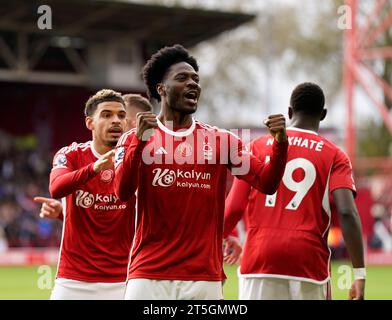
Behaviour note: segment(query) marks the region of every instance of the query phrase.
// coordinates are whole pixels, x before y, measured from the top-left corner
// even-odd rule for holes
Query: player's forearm
[[[236,236],[237,235],[236,231],[234,231],[236,226],[240,220],[243,214],[243,210],[233,210],[229,208],[230,209],[225,211],[224,226],[224,234],[223,232],[224,238],[225,238],[230,235]]]
[[[250,185],[243,181],[236,179],[235,178],[232,187],[226,199],[225,203],[224,226],[224,238],[230,235],[232,235],[236,232],[235,228],[238,223],[242,217],[245,211],[248,204],[248,199],[251,189]]]
[[[115,192],[121,201],[127,201],[135,192],[138,187],[140,167],[142,159],[142,153],[146,142],[140,140],[135,136],[134,136],[130,145],[126,152],[123,162],[118,165],[116,172],[114,181],[115,187]]]
[[[346,247],[351,259],[354,268],[363,268],[365,264],[364,263],[364,252],[363,245],[362,232],[360,220],[356,211],[348,209],[346,210],[340,210],[340,220],[342,232],[345,242]]]
[[[287,159],[288,142],[287,141],[280,143],[274,141],[273,148],[272,147],[273,152],[269,162],[265,163],[256,157],[252,157],[250,161],[250,169],[249,174],[244,176],[243,179],[249,183],[255,188],[261,192],[265,194],[274,194],[278,188],[283,176]]]
[[[70,172],[65,169],[60,169],[52,170],[50,177],[49,189],[50,193],[53,198],[61,198],[66,196],[77,190],[77,189],[88,181],[96,175],[93,168],[93,163],[89,164],[89,165],[77,170]]]

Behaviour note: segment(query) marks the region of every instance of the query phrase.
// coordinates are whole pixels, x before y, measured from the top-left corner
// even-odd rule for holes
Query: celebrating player
[[[136,127],[136,114],[140,112],[152,111],[152,107],[149,101],[145,98],[139,94],[131,94],[131,93],[122,96],[125,102],[126,116],[127,121],[125,131],[127,131],[135,127]],[[35,197],[34,200],[38,203],[42,204],[40,211],[40,218],[46,218],[57,219],[63,220],[63,207],[60,201],[54,199],[43,197]]]
[[[132,239],[134,232],[133,225],[135,200],[133,196],[128,203],[126,209],[117,209],[111,214],[109,209],[105,215],[110,214],[112,218],[97,224],[94,220],[99,217],[95,218],[91,221],[84,221],[88,226],[90,223],[92,228],[98,227],[95,233],[100,233],[106,224],[110,224],[112,219],[115,223],[118,229],[110,227],[110,231],[105,231],[109,246],[106,248],[96,247],[88,240],[88,250],[98,251],[103,260],[108,260],[107,265],[101,268],[100,277],[105,280],[92,279],[84,274],[82,278],[71,276],[65,274],[64,278],[58,278],[52,295],[52,299],[123,299],[125,288],[125,282],[128,263],[128,257]],[[136,114],[139,112],[152,111],[151,105],[147,99],[137,94],[127,94],[122,97],[125,103],[126,115],[126,126],[127,130],[135,126],[136,120]],[[39,197],[35,197],[36,201],[42,203],[40,214],[41,217],[63,219],[63,208],[60,202],[54,199]],[[121,100],[115,92],[105,90],[97,93],[95,100],[91,100],[90,105],[95,105],[95,107],[89,107],[89,112],[86,106],[86,113],[92,113],[94,120],[94,114],[99,115],[98,111],[100,104],[108,103],[122,104]],[[70,225],[64,232],[64,238],[70,237],[68,229],[78,228],[71,226],[72,223],[80,223],[78,218],[68,219],[67,225]],[[113,246],[117,240],[121,240],[117,254],[122,254],[117,257],[112,253]],[[85,252],[87,260],[82,266],[95,268],[89,260],[89,253]],[[123,114],[121,106],[117,111],[120,112],[121,123],[123,124]],[[110,142],[108,146],[111,151],[113,148],[114,142]],[[83,153],[83,157],[91,157],[91,155]],[[79,266],[74,266],[76,274]],[[79,255],[78,258],[83,260],[83,255]],[[112,180],[109,183],[112,189]],[[100,214],[97,210],[94,215]],[[84,211],[80,207],[78,211]],[[102,144],[101,140],[97,144]],[[97,131],[103,131],[98,128]],[[95,141],[93,133],[93,142]],[[99,281],[104,283],[95,283]],[[118,135],[115,136],[117,141]],[[70,215],[74,211],[70,211]],[[61,274],[56,277],[61,277]]]
[[[228,234],[235,226],[246,210],[245,218],[247,226],[247,235],[240,270],[240,299],[329,299],[330,261],[331,255],[327,244],[327,240],[331,217],[329,194],[331,194],[338,211],[344,239],[353,264],[355,280],[350,291],[350,299],[363,299],[365,280],[364,258],[361,225],[354,202],[355,188],[352,176],[352,168],[348,157],[335,145],[318,134],[319,124],[325,117],[327,112],[324,108],[325,97],[320,87],[311,83],[304,83],[297,86],[292,93],[288,112],[292,127],[287,128],[289,144],[288,158],[283,178],[276,193],[272,195],[265,195],[243,181],[236,179],[226,201],[224,234]],[[251,152],[263,161],[269,161],[272,154],[272,139],[267,135],[254,140],[250,145]]]
[[[129,253],[134,232],[133,224],[135,200],[133,196],[126,202],[121,201],[115,196],[113,183],[114,172],[112,159],[114,155],[114,148],[126,125],[126,114],[124,101],[120,94],[111,90],[101,90],[87,101],[85,109],[85,120],[87,128],[92,131],[92,141],[78,144],[74,143],[59,150],[54,158],[49,187],[52,198],[65,198],[64,222],[58,269],[51,299],[123,299]]]
[[[137,128],[126,133],[120,138],[116,152],[116,173],[115,177],[116,193],[121,200],[126,200],[138,189],[137,224],[134,247],[131,252],[126,299],[222,299],[223,262],[222,245],[223,222],[227,168],[263,192],[274,193],[282,177],[287,153],[287,143],[284,117],[280,115],[270,116],[266,123],[273,136],[273,152],[269,163],[265,164],[244,150],[239,138],[227,131],[216,128],[194,119],[192,115],[196,110],[201,90],[196,60],[179,44],[172,47],[165,47],[152,56],[143,69],[143,76],[150,96],[161,102],[161,110],[158,116],[150,112],[139,113],[137,117]]]

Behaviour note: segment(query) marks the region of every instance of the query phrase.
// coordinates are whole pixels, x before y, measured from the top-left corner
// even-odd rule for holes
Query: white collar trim
[[[102,155],[97,152],[93,145],[93,141],[91,141],[90,146],[92,152],[94,156],[98,159],[102,156]]]
[[[304,132],[306,133],[318,135],[318,133],[314,131],[310,130],[303,129],[294,127],[288,127],[287,130],[291,130],[295,131]]]
[[[158,127],[163,131],[167,133],[168,134],[178,137],[184,137],[190,135],[194,130],[196,126],[195,120],[192,116],[192,122],[191,126],[187,129],[183,131],[173,131],[168,128],[157,118]]]

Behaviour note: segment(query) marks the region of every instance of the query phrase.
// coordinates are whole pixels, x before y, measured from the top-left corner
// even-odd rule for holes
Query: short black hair
[[[166,74],[167,70],[173,65],[180,62],[185,62],[192,66],[197,73],[199,69],[199,67],[195,58],[189,55],[189,52],[182,46],[178,44],[169,47],[167,46],[162,48],[154,54],[151,57],[147,62],[143,68],[142,73],[143,79],[147,87],[147,93],[150,99],[154,97],[157,101],[161,100],[160,96],[156,88],[157,84],[161,82]]]
[[[294,113],[302,113],[307,115],[316,116],[321,114],[325,104],[325,97],[322,89],[316,84],[310,82],[306,82],[298,85],[292,92],[290,100],[290,104],[293,109]]]
[[[84,112],[86,117],[87,116],[88,116],[92,117],[96,110],[98,105],[103,102],[118,102],[125,106],[125,103],[123,98],[120,93],[110,89],[102,89],[94,94],[94,95],[90,97],[86,103]]]

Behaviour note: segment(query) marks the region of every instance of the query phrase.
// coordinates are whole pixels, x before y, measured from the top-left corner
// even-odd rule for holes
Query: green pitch
[[[40,271],[36,266],[29,267],[0,267],[0,299],[48,299],[51,291],[49,288],[52,283],[56,271],[55,267],[48,269],[44,272]],[[366,293],[366,299],[379,299],[392,300],[392,266],[368,266],[367,270]],[[350,265],[346,262],[333,262],[332,275],[333,299],[345,299],[348,295],[348,290],[338,288],[348,284],[342,277],[342,273],[344,267],[340,269],[341,273],[339,273],[339,267],[343,265]],[[236,267],[225,266],[225,270],[228,278],[224,287],[225,299],[237,300],[238,284],[236,273]]]

